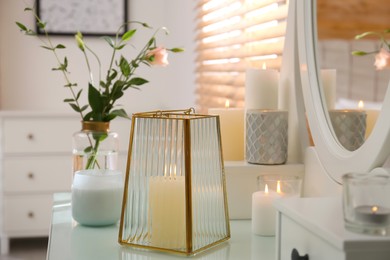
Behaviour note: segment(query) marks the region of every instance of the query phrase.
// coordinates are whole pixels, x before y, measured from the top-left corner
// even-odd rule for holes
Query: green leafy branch
[[[116,103],[124,94],[128,88],[139,89],[143,85],[149,82],[145,78],[134,76],[137,68],[142,64],[149,66],[154,60],[154,56],[150,56],[149,52],[157,48],[156,39],[156,34],[161,30],[168,32],[165,27],[158,29],[139,52],[137,56],[133,59],[128,59],[121,55],[118,56],[118,51],[122,50],[129,42],[136,33],[137,29],[130,29],[120,36],[120,33],[126,25],[131,24],[141,25],[143,28],[152,29],[148,24],[135,21],[130,21],[121,25],[118,29],[114,39],[108,36],[102,37],[109,45],[112,49],[111,58],[104,81],[102,78],[102,66],[99,57],[86,43],[81,32],[77,32],[75,38],[78,48],[82,51],[87,67],[89,75],[88,92],[88,104],[82,106],[79,102],[83,90],[76,91],[77,84],[70,82],[68,68],[68,60],[66,56],[62,59],[59,58],[58,51],[66,48],[63,44],[53,45],[46,28],[46,24],[38,16],[33,8],[25,8],[25,11],[31,11],[36,19],[37,27],[44,32],[45,38],[37,37],[44,43],[41,47],[53,52],[59,65],[51,70],[56,71],[60,71],[64,76],[66,82],[65,86],[71,90],[71,97],[64,99],[64,102],[69,104],[74,111],[78,112],[84,121],[101,121],[106,122],[110,121],[118,116],[128,118],[127,112],[123,109],[118,109]],[[89,57],[90,53],[96,60],[99,67],[99,73],[98,84],[94,82],[93,74]],[[20,22],[15,22],[21,31],[30,36],[37,36],[37,33]],[[175,53],[183,51],[183,48],[173,48],[165,50]],[[91,111],[87,112],[88,108]]]
[[[44,44],[41,47],[54,53],[54,55],[59,66],[51,69],[54,71],[59,71],[63,74],[66,83],[65,87],[69,87],[72,97],[64,100],[64,102],[68,102],[73,109],[74,110],[79,113],[83,119],[83,111],[89,107],[87,105],[83,106],[80,106],[79,101],[82,92],[81,88],[77,93],[74,89],[77,85],[77,83],[72,83],[69,78],[68,73],[69,75],[68,68],[68,60],[66,56],[64,57],[62,62],[59,56],[57,50],[64,49],[67,47],[65,45],[61,44],[54,45],[51,40],[46,29],[46,24],[40,19],[36,13],[33,8],[25,8],[24,11],[28,11],[32,12],[36,20],[37,25],[44,33],[44,38],[36,37]],[[29,36],[37,36],[37,33],[20,22],[15,22],[20,29],[24,33]]]
[[[77,84],[72,82],[69,78],[69,74],[68,67],[69,63],[67,57],[61,58],[58,52],[67,48],[62,44],[53,45],[46,28],[46,23],[42,21],[33,8],[25,8],[25,11],[32,12],[35,18],[37,26],[44,34],[43,38],[37,37],[42,43],[41,47],[53,53],[57,62],[57,66],[51,70],[61,72],[65,79],[65,87],[69,88],[71,93],[70,97],[64,99],[64,102],[69,104],[72,109],[81,115],[82,121],[88,121],[109,122],[118,116],[120,117],[129,118],[124,109],[118,109],[116,103],[124,94],[127,89],[131,88],[139,90],[142,85],[148,83],[148,80],[135,76],[136,69],[142,64],[149,66],[154,63],[156,58],[152,52],[157,49],[156,34],[161,30],[168,34],[168,30],[164,27],[158,29],[146,43],[134,59],[128,59],[123,56],[118,54],[129,42],[136,33],[137,29],[130,29],[120,36],[120,33],[126,25],[133,24],[139,25],[144,28],[151,29],[151,27],[145,23],[134,21],[130,21],[121,25],[118,29],[114,38],[107,36],[102,37],[109,45],[112,49],[111,59],[104,79],[102,79],[102,65],[98,55],[91,49],[85,41],[81,32],[75,33],[75,40],[78,47],[82,52],[85,60],[89,75],[88,92],[88,104],[81,105],[79,101],[82,94],[82,89],[77,91]],[[107,137],[107,133],[102,135],[91,135],[95,143],[88,137],[90,146],[84,149],[84,153],[89,154],[86,168],[91,169],[96,166],[100,168],[97,159],[98,150],[100,143]],[[95,83],[89,58],[91,54],[97,62],[99,74],[98,83]],[[30,36],[39,36],[36,32],[19,22],[15,23],[24,34]],[[164,49],[164,51],[176,52],[183,52],[182,48]]]
[[[365,32],[361,34],[355,36],[356,41],[357,40],[362,39],[369,36],[375,36],[379,38],[379,46],[378,50],[370,51],[364,51],[358,50],[352,51],[352,53],[350,54],[357,56],[362,56],[379,53],[380,49],[384,48],[389,51],[390,51],[390,44],[386,38],[386,36],[390,33],[390,29],[387,29],[381,32],[375,32],[373,31]]]

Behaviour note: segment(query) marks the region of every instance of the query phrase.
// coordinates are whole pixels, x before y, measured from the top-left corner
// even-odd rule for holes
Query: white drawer
[[[19,118],[5,119],[3,136],[5,153],[25,153],[48,152],[63,152],[71,154],[72,148],[72,135],[81,129],[81,122],[76,118],[70,118],[55,119],[57,118]],[[120,142],[120,151],[124,151],[127,152],[129,143],[131,121],[129,120],[119,118],[111,121],[110,129],[118,133]]]
[[[3,189],[6,193],[19,192],[47,192],[70,191],[72,179],[72,156],[67,156],[22,157],[9,157],[4,159],[3,164]]]
[[[35,230],[47,230],[47,235],[49,230],[51,218],[52,198],[52,194],[45,195],[40,195],[18,196],[6,196],[4,199],[4,227],[5,231],[18,233],[19,232],[24,232],[28,233]]]
[[[292,250],[295,249],[299,252],[300,256],[308,255],[309,259],[318,260],[346,260],[345,253],[334,247],[325,241],[314,234],[310,232],[286,216],[282,215],[280,220],[280,225],[282,232],[280,239],[280,252],[281,254],[279,259],[282,260],[286,259],[288,260],[292,259],[291,256]]]
[[[4,153],[26,153],[49,152],[51,153],[56,152],[65,152],[71,154],[72,148],[72,135],[81,128],[81,122],[71,118],[63,118],[59,119],[53,118],[18,118],[14,119],[4,119],[4,131],[2,136],[4,143]]]

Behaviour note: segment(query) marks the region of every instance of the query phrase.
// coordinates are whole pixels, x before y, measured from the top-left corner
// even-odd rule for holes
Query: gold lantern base
[[[223,160],[221,145],[219,116],[195,114],[193,109],[183,110],[156,111],[133,114],[126,176],[118,243],[135,247],[185,255],[193,255],[224,242],[230,238],[230,231]]]

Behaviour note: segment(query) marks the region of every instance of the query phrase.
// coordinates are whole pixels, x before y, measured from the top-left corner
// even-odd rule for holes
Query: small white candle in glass
[[[259,191],[253,193],[252,198],[252,232],[257,235],[264,236],[275,236],[276,218],[276,210],[273,205],[274,200],[284,197],[290,197],[294,196],[299,197],[301,192],[301,186],[302,182],[301,178],[294,176],[268,175],[258,176],[258,181]]]
[[[350,231],[375,235],[390,235],[390,173],[383,168],[378,168],[369,173],[348,173],[343,176],[343,207],[345,226]]]

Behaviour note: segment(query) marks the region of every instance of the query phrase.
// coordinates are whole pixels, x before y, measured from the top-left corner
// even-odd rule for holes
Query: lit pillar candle
[[[149,218],[151,229],[151,246],[166,248],[184,248],[186,244],[185,206],[185,180],[184,176],[152,176],[149,181],[149,210],[150,218]]]
[[[266,183],[264,191],[258,191],[253,193],[252,198],[252,233],[263,236],[275,236],[276,214],[276,210],[273,206],[273,201],[278,198],[282,196],[280,189],[280,182],[278,182],[278,187],[277,192],[269,190]]]
[[[223,156],[225,161],[239,161],[244,160],[244,109],[240,108],[229,108],[229,104],[228,99],[224,108],[210,108],[207,112],[211,115],[219,115],[221,130],[221,138],[222,142]]]
[[[265,63],[262,69],[255,69],[251,68],[246,70],[245,89],[245,109],[278,109],[278,95],[279,73],[275,70],[265,69]]]

